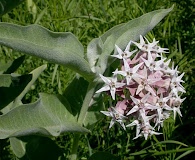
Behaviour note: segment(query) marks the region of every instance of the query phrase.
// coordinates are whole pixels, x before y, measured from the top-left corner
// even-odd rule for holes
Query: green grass
[[[125,0],[121,1],[113,0],[98,0],[94,1],[90,0],[36,0],[35,3],[36,8],[32,9],[26,2],[22,4],[1,18],[1,22],[9,22],[22,25],[39,24],[55,32],[71,32],[75,34],[85,47],[93,38],[98,37],[110,28],[118,24],[126,22],[143,14],[161,8],[168,8],[175,4],[174,10],[151,32],[147,36],[150,40],[154,37],[159,40],[162,47],[168,47],[171,53],[166,55],[174,61],[178,65],[181,72],[185,72],[185,85],[187,98],[184,102],[182,109],[183,117],[175,122],[171,119],[165,122],[163,130],[164,136],[152,137],[151,140],[145,141],[142,139],[132,140],[135,130],[130,128],[128,133],[122,131],[119,127],[115,126],[108,132],[108,125],[109,119],[106,118],[96,124],[92,130],[91,134],[82,137],[83,139],[80,144],[79,157],[89,157],[89,147],[93,153],[96,151],[107,151],[121,157],[121,159],[131,159],[130,154],[140,151],[146,147],[151,146],[152,153],[144,154],[137,154],[133,159],[150,159],[175,160],[179,156],[189,160],[192,155],[191,150],[186,149],[181,153],[179,149],[188,147],[173,143],[162,143],[154,145],[162,141],[175,140],[183,143],[191,147],[195,146],[195,133],[194,129],[195,125],[195,107],[194,103],[195,99],[195,93],[194,88],[195,81],[194,76],[195,68],[194,39],[195,27],[193,18],[194,14],[195,2],[191,0],[186,1],[182,0],[177,2],[166,0],[149,0],[145,1],[141,0]],[[19,68],[18,73],[24,74],[29,72],[44,63],[48,63],[47,69],[38,80],[35,84],[35,89],[30,91],[24,99],[24,103],[28,103],[36,100],[39,92],[44,92],[58,94],[62,94],[66,87],[71,81],[75,74],[71,71],[63,67],[52,64],[34,57],[27,56],[24,64]],[[6,62],[14,59],[22,54],[2,46],[0,49],[0,61]],[[73,134],[68,134],[55,139],[56,143],[64,149],[69,148],[71,143],[69,138],[71,138]],[[5,154],[10,151],[10,155],[6,155],[7,159],[11,154],[8,144],[1,140],[0,143],[8,145],[5,147],[1,145],[1,153]],[[69,153],[69,149],[64,152],[67,156]],[[14,159],[14,154],[11,158]]]

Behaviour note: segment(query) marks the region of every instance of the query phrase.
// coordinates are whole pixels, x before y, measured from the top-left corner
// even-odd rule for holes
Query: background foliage
[[[110,28],[118,24],[126,22],[130,19],[138,17],[145,13],[162,8],[169,8],[174,4],[175,6],[173,11],[157,26],[147,36],[148,40],[154,37],[159,40],[162,47],[168,47],[171,53],[166,55],[170,58],[178,65],[181,72],[185,72],[185,87],[187,92],[185,96],[187,97],[182,107],[182,111],[183,117],[175,122],[171,119],[165,122],[163,132],[163,136],[152,137],[151,140],[145,141],[142,139],[132,141],[135,130],[132,130],[132,134],[128,134],[116,126],[108,131],[108,120],[104,119],[93,126],[91,133],[84,136],[80,147],[80,159],[89,157],[89,155],[97,151],[107,151],[121,157],[121,159],[131,159],[130,155],[147,147],[148,154],[140,153],[136,155],[132,155],[132,158],[139,159],[175,159],[184,156],[183,159],[190,159],[193,153],[190,153],[195,149],[181,151],[180,148],[186,145],[189,147],[195,146],[195,103],[195,93],[194,89],[195,81],[194,77],[195,67],[195,46],[195,18],[195,1],[191,0],[160,0],[148,0],[144,1],[140,0],[125,0],[121,1],[113,0],[98,0],[94,1],[90,0],[58,0],[54,1],[50,0],[26,0],[16,8],[1,17],[1,22],[9,22],[22,25],[39,24],[53,31],[60,32],[71,32],[76,35],[81,42],[85,47],[93,38],[98,37]],[[52,64],[34,57],[26,56],[23,64],[16,72],[22,74],[28,73],[38,66],[47,63],[48,67],[37,81],[23,100],[24,103],[34,102],[38,97],[39,92],[62,94],[75,75],[76,74],[64,67]],[[5,47],[0,47],[0,63],[4,64],[21,56],[21,53],[17,53]],[[54,139],[56,143],[65,153],[65,157],[69,154],[70,140],[73,134],[67,134]],[[0,159],[15,159],[9,144],[6,140],[0,140]],[[179,144],[169,142],[165,143],[158,143],[167,140],[173,140],[183,142]],[[153,153],[152,150],[157,152]]]

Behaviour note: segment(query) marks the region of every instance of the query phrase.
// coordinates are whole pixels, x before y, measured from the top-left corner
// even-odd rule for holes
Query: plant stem
[[[78,146],[80,135],[79,133],[75,133],[74,136],[73,143],[71,151],[71,154],[69,158],[71,160],[76,160],[77,158],[77,152]]]
[[[83,102],[82,107],[80,111],[80,113],[78,119],[78,123],[80,123],[82,125],[85,119],[86,115],[89,105],[90,102],[94,93],[96,84],[95,82],[90,82],[88,86],[87,93],[86,92],[85,98]],[[77,158],[77,151],[79,142],[80,134],[78,133],[77,132],[74,136],[72,149],[71,151],[70,160],[76,160]]]
[[[78,123],[83,124],[83,122],[86,116],[87,111],[89,107],[89,104],[91,100],[95,90],[96,83],[93,82],[89,83],[89,84],[85,98],[83,102],[82,106],[78,119]]]

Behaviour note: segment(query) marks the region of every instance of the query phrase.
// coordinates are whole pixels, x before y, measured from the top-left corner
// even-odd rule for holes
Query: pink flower
[[[154,79],[149,79],[147,75],[148,75],[148,72],[145,66],[144,68],[141,72],[140,75],[144,76],[143,77],[142,79],[139,78],[135,78],[135,81],[139,84],[137,89],[136,94],[138,94],[142,91],[145,90],[149,92],[155,96],[156,95],[155,91],[152,87],[152,84],[157,81],[154,77]]]
[[[127,100],[122,100],[124,101],[118,101],[115,107],[116,110],[123,115],[124,115],[125,111],[127,108]]]
[[[108,111],[100,111],[105,115],[112,118],[110,122],[110,128],[116,123],[120,124],[120,125],[125,131],[127,127],[136,127],[136,135],[134,139],[140,137],[144,137],[145,141],[150,136],[163,134],[155,131],[157,127],[158,132],[163,125],[164,120],[169,118],[172,112],[175,120],[177,113],[179,116],[183,116],[180,110],[181,105],[185,98],[181,99],[182,93],[185,93],[185,88],[182,86],[184,73],[179,75],[178,66],[174,67],[174,62],[170,68],[170,64],[171,60],[167,60],[163,57],[163,53],[168,53],[168,48],[162,48],[157,44],[160,42],[153,39],[152,43],[147,40],[149,39],[143,38],[140,34],[140,42],[130,41],[126,47],[125,51],[122,51],[116,44],[115,46],[118,53],[111,56],[117,58],[121,61],[120,65],[113,73],[113,77],[105,77],[100,74],[101,79],[104,81],[105,85],[95,93],[99,93],[105,91],[109,91],[111,96],[114,101],[116,96],[118,101],[113,102],[117,106],[108,108]],[[138,49],[138,50],[129,51],[132,42]],[[137,52],[134,56],[132,55]]]

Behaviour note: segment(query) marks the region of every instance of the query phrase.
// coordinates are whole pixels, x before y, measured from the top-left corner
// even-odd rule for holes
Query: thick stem
[[[78,123],[83,124],[83,122],[86,116],[87,111],[89,107],[89,104],[91,100],[95,90],[96,83],[92,82],[91,82],[88,87],[88,89],[84,100],[82,106],[78,119]]]
[[[97,83],[91,82],[88,87],[87,92],[85,96],[85,98],[83,102],[82,106],[78,119],[78,123],[80,123],[82,125],[85,119],[86,115],[89,105],[90,102],[94,93],[95,89],[95,84]],[[77,132],[74,136],[72,149],[71,151],[70,160],[76,160],[77,158],[77,151],[79,142],[80,134],[78,133]]]
[[[80,135],[79,133],[75,133],[74,136],[72,147],[71,152],[71,156],[70,154],[69,160],[76,160],[77,158],[77,154],[78,146]]]

